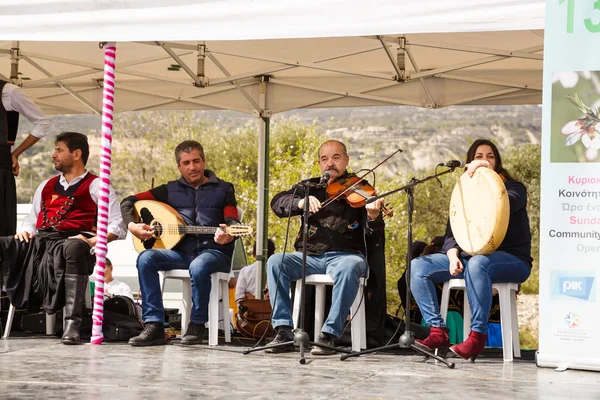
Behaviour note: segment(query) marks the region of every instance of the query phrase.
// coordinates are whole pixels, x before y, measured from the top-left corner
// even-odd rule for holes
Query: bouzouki
[[[185,235],[192,234],[214,234],[217,229],[221,229],[231,236],[243,236],[252,234],[254,229],[250,226],[242,225],[233,225],[225,228],[201,226],[191,226],[187,225],[181,216],[175,209],[164,203],[150,200],[139,200],[134,205],[134,209],[137,223],[142,222],[150,226],[154,229],[154,234],[153,238],[143,241],[132,235],[135,249],[139,252],[149,249],[171,249],[181,241]]]

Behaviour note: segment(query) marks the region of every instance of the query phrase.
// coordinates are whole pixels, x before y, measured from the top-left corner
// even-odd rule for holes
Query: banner
[[[600,42],[600,0],[547,0],[546,5],[543,88],[542,157],[540,240],[540,326],[539,349],[536,359],[538,367],[548,367],[600,370],[600,321],[600,300],[597,293],[600,268],[600,54],[597,47]]]

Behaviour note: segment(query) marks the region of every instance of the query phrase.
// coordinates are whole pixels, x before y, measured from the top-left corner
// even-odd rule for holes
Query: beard
[[[73,163],[68,161],[69,160],[67,160],[60,162],[60,161],[54,165],[55,170],[56,170],[64,174],[65,173],[70,171],[73,165]]]

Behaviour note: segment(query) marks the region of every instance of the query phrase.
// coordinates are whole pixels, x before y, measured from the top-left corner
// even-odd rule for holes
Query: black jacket
[[[376,236],[383,236],[384,224],[381,216],[375,220],[368,222],[366,208],[353,208],[343,199],[339,199],[328,204],[316,213],[309,216],[309,225],[307,245],[307,255],[319,255],[327,251],[340,251],[367,255],[366,247],[368,247],[367,240],[371,240]],[[302,186],[278,194],[271,200],[271,208],[278,217],[282,218],[299,215],[303,217],[303,210],[298,208],[298,202],[304,198],[305,190]],[[309,193],[323,203],[329,197],[325,188],[309,188]],[[303,252],[302,233],[302,225],[295,240],[295,249]],[[320,178],[312,178],[309,182],[318,183]]]

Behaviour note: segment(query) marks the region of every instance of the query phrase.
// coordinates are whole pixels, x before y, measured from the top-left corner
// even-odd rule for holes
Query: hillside
[[[381,170],[384,176],[394,175],[401,171],[413,171],[433,167],[439,162],[451,159],[462,159],[470,141],[480,137],[493,139],[501,149],[524,143],[539,143],[541,128],[541,106],[474,106],[470,107],[452,107],[436,110],[405,107],[342,108],[338,109],[309,109],[292,111],[273,117],[273,125],[280,119],[297,118],[307,124],[314,124],[319,132],[347,143],[352,159],[364,159],[364,168],[369,168],[397,149],[403,149],[402,153],[389,161]],[[39,182],[54,173],[50,157],[54,146],[53,139],[44,139],[21,157],[22,175],[18,178],[19,202],[29,202]],[[92,155],[88,164],[92,170],[97,170],[100,141],[100,117],[91,115],[52,116],[52,137],[62,131],[78,131],[91,136]],[[195,111],[194,116],[199,120],[215,121],[224,134],[234,132],[236,128],[254,123],[255,119],[248,115],[225,111]],[[30,132],[30,124],[22,118],[19,132]],[[115,141],[115,146],[124,147],[118,140],[119,118],[117,115]],[[129,114],[122,114],[121,118],[126,119]]]

